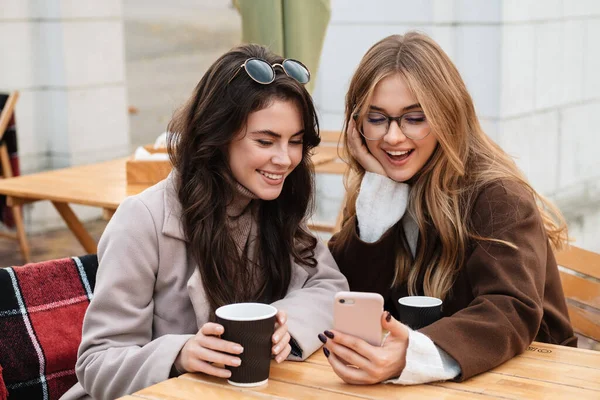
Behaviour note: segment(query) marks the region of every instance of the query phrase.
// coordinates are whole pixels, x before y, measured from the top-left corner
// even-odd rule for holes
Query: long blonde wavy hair
[[[457,69],[441,48],[428,36],[413,31],[403,35],[393,35],[383,39],[371,47],[361,61],[351,81],[346,99],[343,135],[344,147],[343,156],[350,166],[350,171],[346,174],[345,183],[347,189],[346,212],[339,240],[352,233],[354,227],[347,223],[356,213],[355,203],[366,170],[349,154],[347,130],[353,114],[358,114],[357,124],[360,124],[369,107],[375,87],[382,79],[394,74],[401,75],[419,102],[438,141],[436,149],[424,167],[412,179],[408,211],[417,223],[422,244],[433,232],[435,240],[419,247],[413,260],[406,242],[401,240],[396,248],[396,271],[393,286],[406,282],[410,294],[417,294],[417,280],[420,274],[424,275],[423,290],[426,295],[446,298],[458,270],[464,263],[468,246],[471,240],[493,241],[514,248],[516,244],[496,239],[479,236],[470,226],[469,210],[482,187],[496,180],[510,180],[521,184],[535,198],[551,245],[555,249],[561,249],[568,240],[566,224],[559,210],[545,198],[534,190],[509,156],[483,132],[475,112],[473,102]]]

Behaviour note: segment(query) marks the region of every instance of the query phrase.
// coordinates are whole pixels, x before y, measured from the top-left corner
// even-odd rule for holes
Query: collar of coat
[[[162,232],[164,235],[175,238],[180,240],[187,241],[183,230],[183,226],[181,222],[181,215],[182,211],[176,190],[176,172],[172,171],[168,176],[165,183],[164,198],[164,218]],[[239,183],[237,185],[237,197],[233,203],[228,209],[229,217],[235,217],[239,216],[252,200],[259,198]]]

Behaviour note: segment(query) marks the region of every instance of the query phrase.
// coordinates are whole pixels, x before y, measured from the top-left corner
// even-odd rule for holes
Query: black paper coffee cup
[[[442,300],[436,297],[420,296],[407,296],[399,299],[397,305],[401,322],[414,330],[417,330],[429,325],[438,320],[442,317]]]
[[[219,307],[215,312],[218,323],[224,327],[224,333],[220,336],[225,340],[240,344],[244,349],[243,353],[237,356],[241,359],[241,365],[237,367],[225,366],[232,373],[228,381],[231,385],[247,387],[259,386],[267,383],[269,378],[272,342],[272,336],[274,332],[275,318],[277,311],[275,307],[266,304],[256,303],[237,303]]]

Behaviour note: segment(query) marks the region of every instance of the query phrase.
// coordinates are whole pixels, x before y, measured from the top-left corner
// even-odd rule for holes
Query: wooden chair
[[[600,254],[572,246],[570,248],[556,254],[563,288],[567,302],[569,314],[575,332],[600,343]]]
[[[6,143],[2,141],[4,135],[13,114],[19,95],[19,91],[14,91],[9,96],[0,114],[0,162],[3,178],[9,178],[13,177],[13,173]],[[20,249],[26,263],[30,261],[30,252],[24,227],[21,207],[17,206],[11,206],[16,229],[16,233],[6,232],[0,232],[0,237],[5,237],[19,241]]]
[[[314,170],[318,174],[325,174],[344,175],[348,166],[340,158],[342,144],[340,131],[321,131],[320,134],[322,140],[319,146],[319,152],[323,154],[329,154],[332,161],[316,165]],[[346,200],[344,195],[339,211],[333,224],[318,222],[312,222],[307,226],[314,231],[332,234],[340,230],[343,216],[343,208]]]

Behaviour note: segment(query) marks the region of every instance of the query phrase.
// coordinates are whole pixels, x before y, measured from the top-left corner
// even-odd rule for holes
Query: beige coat
[[[76,371],[79,382],[64,395],[62,399],[90,398],[86,392],[96,399],[114,399],[168,379],[174,360],[185,343],[208,319],[209,309],[198,267],[187,252],[180,220],[180,206],[173,187],[173,181],[171,177],[140,194],[126,199],[120,206],[107,227],[100,241],[98,250],[99,266],[94,295],[84,319],[82,341],[79,349]],[[326,247],[319,242],[315,256],[319,266],[307,269],[294,263],[291,280],[286,297],[272,304],[277,308],[287,312],[289,332],[302,350],[302,357],[288,357],[297,360],[305,359],[321,346],[316,334],[332,327],[333,296],[336,292],[349,289],[347,283]]]

